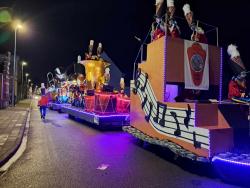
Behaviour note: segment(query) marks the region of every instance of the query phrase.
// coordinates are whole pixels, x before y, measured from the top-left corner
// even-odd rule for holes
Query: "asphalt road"
[[[46,122],[41,121],[38,109],[35,106],[31,114],[31,126],[29,132],[27,149],[23,155],[6,173],[1,175],[0,180],[0,187],[6,188],[35,187],[48,188],[62,187],[105,188],[146,188],[150,187],[155,188],[161,187],[168,188],[184,188],[207,187],[211,188],[222,187],[237,187],[232,185],[226,184],[217,179],[207,176],[203,176],[196,174],[197,166],[191,165],[187,167],[172,161],[169,157],[162,157],[166,154],[159,153],[158,149],[152,146],[148,145],[141,146],[136,139],[129,135],[120,131],[107,131],[103,132],[72,120],[65,114],[60,114],[53,111],[49,111]],[[205,172],[206,168],[200,170]]]

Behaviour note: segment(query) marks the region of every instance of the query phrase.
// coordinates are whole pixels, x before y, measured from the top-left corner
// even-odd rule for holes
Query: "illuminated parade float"
[[[56,92],[51,91],[52,101],[50,104],[51,108],[69,114],[69,117],[73,118],[77,118],[93,124],[104,126],[113,126],[120,127],[124,125],[129,125],[130,115],[130,98],[124,93],[125,85],[124,78],[120,77],[117,81],[120,82],[119,89],[115,89],[113,85],[111,85],[112,76],[116,77],[118,76],[111,75],[110,64],[101,57],[102,45],[100,42],[97,51],[97,56],[92,55],[94,41],[90,41],[89,52],[85,56],[85,60],[81,62],[81,56],[78,57],[78,63],[85,67],[85,75],[81,74],[76,74],[74,79],[65,79],[61,81],[60,88],[56,89]],[[60,77],[60,70],[59,73],[56,77]],[[48,77],[52,77],[50,74]],[[63,77],[62,75],[60,81]]]
[[[55,74],[51,73],[53,72],[49,72],[47,75],[48,83],[50,87],[49,86],[48,91],[50,99],[49,108],[52,110],[57,110],[55,111],[61,112],[61,110],[62,106],[69,105],[70,101],[69,92],[69,85],[73,83],[72,82],[67,80],[67,78],[66,74],[62,74],[60,69],[58,68],[55,69]],[[55,75],[55,77],[53,76]]]
[[[152,25],[151,32],[151,41],[147,46],[147,58],[139,64],[135,64],[133,78],[130,85],[130,99],[124,92],[125,87],[124,78],[119,77],[120,87],[115,89],[110,83],[113,76],[110,72],[110,63],[101,57],[102,43],[98,45],[96,57],[92,54],[94,41],[90,41],[89,51],[85,56],[85,60],[81,61],[80,56],[77,63],[85,67],[85,74],[79,74],[73,79],[64,79],[54,95],[54,104],[51,104],[53,109],[59,109],[71,117],[78,118],[90,123],[103,126],[110,125],[123,126],[123,130],[131,134],[137,138],[148,143],[168,148],[178,157],[185,158],[198,162],[214,165],[220,173],[229,177],[244,173],[250,175],[250,125],[249,120],[250,112],[249,99],[246,93],[246,82],[247,72],[235,45],[229,45],[227,52],[230,57],[229,64],[234,72],[234,76],[228,86],[228,100],[223,100],[223,73],[223,69],[225,65],[224,50],[218,44],[218,28],[214,27],[211,31],[215,31],[217,38],[217,45],[210,45],[203,29],[210,25],[194,20],[190,5],[185,4],[183,10],[186,21],[192,32],[191,41],[180,38],[180,29],[174,16],[175,9],[173,0],[168,0],[165,18],[158,14],[162,1],[156,0],[156,20]],[[63,80],[60,71],[56,71],[58,80]],[[144,46],[149,34],[142,43]]]
[[[223,49],[217,46],[210,45],[206,44],[207,40],[203,30],[197,24],[193,24],[192,13],[189,5],[185,5],[183,9],[188,23],[193,32],[191,40],[183,40],[175,34],[180,30],[170,12],[174,2],[170,0],[170,5],[168,11],[168,23],[166,27],[165,21],[156,21],[159,23],[155,29],[154,26],[151,36],[151,41],[147,46],[147,59],[139,64],[137,69],[131,82],[131,107],[130,126],[123,127],[123,130],[131,134],[137,138],[148,143],[168,148],[179,157],[187,158],[197,162],[212,163],[224,175],[230,177],[236,177],[243,173],[250,174],[250,152],[249,141],[250,135],[249,112],[249,98],[242,98],[236,95],[230,99],[244,101],[245,104],[235,103],[232,100],[222,101],[223,77]],[[236,47],[232,53],[238,55],[235,51]],[[230,56],[230,49],[228,53]]]

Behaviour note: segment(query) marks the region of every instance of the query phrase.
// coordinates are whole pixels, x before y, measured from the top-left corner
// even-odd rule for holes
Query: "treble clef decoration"
[[[141,74],[141,69],[139,67],[136,72],[136,79],[137,81],[140,76]]]
[[[146,79],[144,84],[141,88],[141,91],[144,92],[145,92],[145,89],[147,85],[148,81],[148,75],[149,74],[145,73],[145,79]]]
[[[132,90],[135,95],[137,94],[140,84],[140,81],[137,79],[140,77],[141,73],[141,69],[139,67],[136,72],[136,77],[134,82],[135,86],[136,87],[132,89],[134,90]]]
[[[140,82],[137,78],[135,81],[135,88],[133,88],[133,92],[136,96],[139,86],[140,88]]]

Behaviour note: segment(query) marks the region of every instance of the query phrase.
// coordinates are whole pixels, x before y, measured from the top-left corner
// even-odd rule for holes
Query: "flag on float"
[[[185,88],[187,89],[204,90],[208,90],[209,88],[209,55],[208,46],[207,44],[199,43],[198,42],[185,40],[184,49],[184,64],[185,84]]]

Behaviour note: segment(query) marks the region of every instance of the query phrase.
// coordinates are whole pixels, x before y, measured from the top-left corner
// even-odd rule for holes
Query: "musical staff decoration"
[[[174,135],[178,137],[181,136],[181,131],[178,119],[177,120],[177,116],[176,112],[171,111],[170,113],[171,115],[175,120],[177,129],[175,130]]]
[[[160,105],[163,109],[162,117],[160,121],[159,120],[159,125],[163,127],[165,127],[165,121],[166,123],[165,118],[167,110],[167,105],[165,104],[160,103]]]
[[[184,119],[184,124],[188,130],[189,126],[189,125],[191,113],[191,108],[189,104],[188,105],[188,110],[186,110],[186,117]]]
[[[153,103],[151,102],[149,102],[150,109],[149,110],[149,114],[145,116],[145,119],[148,123],[149,121],[152,113],[153,107]]]
[[[150,83],[150,79],[148,79],[148,74],[141,71],[141,69],[137,69],[137,76],[134,82],[133,87],[133,92],[139,94],[139,98],[141,103],[141,107],[144,113],[145,122],[147,122],[152,126],[159,132],[164,135],[192,144],[196,148],[202,148],[209,149],[209,135],[201,129],[197,129],[194,125],[194,121],[195,119],[192,115],[194,111],[192,109],[190,104],[186,104],[186,107],[176,108],[178,107],[173,107],[157,100],[155,96]]]
[[[144,98],[143,102],[142,103],[142,110],[144,108],[148,100],[148,98],[147,94]]]
[[[193,144],[196,149],[199,148],[201,148],[201,143],[196,140],[196,133],[194,130],[193,135]]]
[[[135,81],[135,86],[137,90],[138,90],[138,89],[140,86],[140,81],[138,80]]]
[[[159,115],[160,104],[161,103],[157,102],[157,110],[156,117],[153,118],[153,121],[156,123],[158,123]]]
[[[136,96],[139,86],[140,88],[140,82],[137,78],[135,81],[135,88],[133,88],[133,92]]]

